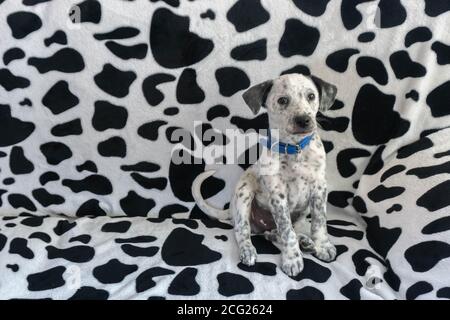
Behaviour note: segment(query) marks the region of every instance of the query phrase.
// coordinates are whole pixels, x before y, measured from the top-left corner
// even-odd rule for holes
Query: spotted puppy
[[[282,262],[281,268],[288,276],[295,276],[303,270],[303,260],[300,248],[311,251],[317,258],[326,261],[332,261],[336,255],[336,248],[329,240],[326,221],[327,186],[325,177],[326,161],[324,148],[317,131],[316,115],[318,111],[325,111],[333,105],[337,91],[336,87],[314,76],[308,77],[297,74],[291,74],[264,82],[249,89],[243,94],[243,98],[255,115],[262,106],[267,107],[270,129],[278,132],[279,141],[269,136],[267,144],[268,149],[257,162],[247,169],[238,182],[228,210],[220,210],[209,205],[201,196],[200,187],[203,181],[212,175],[215,171],[210,171],[200,174],[193,183],[192,191],[198,206],[212,217],[221,220],[233,220],[242,263],[249,266],[254,265],[257,257],[257,252],[251,241],[251,233],[264,233],[268,239],[278,242],[281,248]],[[305,218],[311,214],[310,224]]]

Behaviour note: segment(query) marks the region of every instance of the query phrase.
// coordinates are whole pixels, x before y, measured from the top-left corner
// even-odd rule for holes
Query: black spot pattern
[[[246,294],[251,293],[254,289],[253,284],[245,277],[240,275],[227,272],[217,275],[217,279],[219,283],[219,287],[218,292],[225,297],[229,297],[241,294]]]
[[[155,11],[152,18],[150,33],[150,40],[153,56],[158,63],[164,67],[169,68],[176,68],[188,66],[196,63],[200,61],[210,54],[214,47],[213,41],[202,38],[189,30],[189,18],[176,15],[169,10],[164,8],[160,8]]]
[[[302,21],[295,19],[287,19],[284,32],[279,44],[279,50],[280,54],[284,57],[290,57],[295,55],[308,56],[312,55],[316,48],[318,44],[320,38],[320,34],[319,30],[311,26],[306,25]]]
[[[270,19],[270,15],[264,8],[261,4],[260,0],[238,0],[230,9],[227,13],[227,18],[235,27],[236,31],[240,32],[244,32],[254,28],[265,23]]]

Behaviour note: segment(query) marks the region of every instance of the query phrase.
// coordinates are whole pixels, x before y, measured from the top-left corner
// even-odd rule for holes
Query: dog
[[[243,99],[256,116],[262,106],[267,109],[270,129],[278,131],[279,141],[275,141],[269,134],[266,142],[267,152],[262,154],[258,161],[247,169],[239,179],[231,200],[229,210],[220,210],[208,204],[202,197],[200,188],[203,181],[215,173],[210,170],[197,176],[192,185],[192,194],[199,208],[213,218],[221,220],[229,220],[233,223],[242,263],[250,267],[256,263],[257,253],[251,241],[251,233],[263,233],[268,239],[277,243],[281,249],[281,269],[289,276],[296,277],[303,269],[303,258],[301,249],[312,252],[318,259],[329,262],[336,258],[336,248],[329,240],[326,221],[327,188],[326,179],[326,154],[318,132],[317,113],[326,111],[333,105],[337,92],[337,87],[314,76],[306,76],[299,74],[290,74],[255,85],[244,92]],[[312,221],[306,220],[309,214]]]

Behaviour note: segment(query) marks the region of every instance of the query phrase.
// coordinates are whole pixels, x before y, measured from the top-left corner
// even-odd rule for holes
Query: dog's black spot
[[[66,271],[66,267],[62,266],[58,266],[38,273],[31,274],[27,276],[28,288],[29,291],[42,291],[49,290],[57,288],[64,286],[66,282],[63,277],[64,272]]]
[[[401,118],[399,113],[393,110],[396,99],[395,95],[387,95],[371,84],[366,84],[360,90],[356,99],[353,111],[352,120],[352,129],[354,137],[361,143],[368,145],[379,145],[387,143],[391,139],[399,137],[403,135],[409,130],[410,122]]]
[[[156,87],[159,85],[165,83],[174,81],[176,78],[170,74],[162,73],[158,73],[149,76],[143,81],[142,88],[144,96],[149,104],[152,106],[156,106],[164,100],[164,94]]]
[[[334,70],[334,71],[342,73],[346,71],[348,67],[350,58],[354,55],[358,54],[360,52],[358,49],[346,48],[348,49],[343,49],[335,52],[331,54],[327,57],[326,62],[327,66]]]
[[[90,175],[80,180],[64,179],[62,182],[63,185],[69,188],[74,192],[77,193],[85,191],[88,191],[97,195],[107,195],[112,193],[113,189],[111,182],[105,177],[101,175]]]
[[[410,57],[409,53],[406,51],[397,51],[391,55],[390,60],[391,65],[394,72],[397,78],[401,80],[409,77],[416,78],[425,76],[427,71],[425,67],[419,63],[413,61]]]
[[[120,206],[127,216],[146,216],[149,212],[156,204],[153,199],[147,199],[138,195],[135,191],[130,191],[125,198],[120,199]]]
[[[172,266],[191,266],[211,263],[220,259],[222,255],[221,254],[210,249],[202,243],[204,236],[193,233],[183,228],[176,228],[169,234],[162,247],[161,252],[161,256],[165,263]]]
[[[26,158],[24,152],[23,148],[18,146],[14,146],[11,150],[10,157],[10,162],[9,160],[11,172],[16,175],[27,174],[28,174],[34,171],[34,166],[32,162]]]
[[[113,284],[122,282],[127,276],[133,273],[138,270],[138,266],[134,264],[128,265],[130,264],[125,264],[116,259],[111,259],[106,263],[102,265],[98,266],[93,269],[93,275],[100,283],[105,284]]]
[[[228,272],[224,272],[217,275],[217,279],[219,284],[218,292],[225,297],[229,297],[241,294],[249,294],[254,291],[254,287],[250,280],[245,277],[244,276]]]
[[[128,119],[128,112],[126,108],[121,106],[115,105],[109,102],[105,101],[95,101],[95,110],[94,115],[92,119],[92,124],[94,128],[98,131],[104,131],[108,129],[121,129],[125,127]]]
[[[449,109],[447,101],[450,101],[450,81],[447,81],[436,88],[429,94],[426,101],[431,110],[433,117],[442,117],[450,115],[450,107]]]
[[[432,39],[432,34],[431,30],[427,27],[423,26],[415,28],[414,29],[408,32],[405,38],[405,47],[409,47],[414,44],[420,42],[426,42]]]
[[[196,268],[190,268],[188,267],[183,270],[174,278],[170,284],[168,289],[168,293],[173,295],[190,296],[194,296],[200,292],[200,287],[195,278],[196,278],[198,271]]]
[[[233,59],[240,61],[260,60],[261,61],[265,60],[267,56],[267,39],[264,38],[247,44],[240,45],[232,49],[230,54]]]
[[[28,58],[28,64],[33,66],[41,73],[46,73],[52,71],[57,71],[65,73],[76,73],[81,71],[85,69],[85,64],[82,55],[77,51],[71,48],[63,48],[51,56],[43,58],[34,57]]]
[[[129,93],[130,88],[134,81],[136,80],[137,76],[134,71],[123,71],[119,69],[108,63],[104,65],[101,72],[94,76],[94,80],[97,86],[105,92],[113,96],[118,98],[122,98],[126,97]]]
[[[15,39],[22,39],[26,37],[30,34],[38,30],[42,27],[42,21],[39,16],[31,12],[25,11],[19,11],[11,14],[7,16],[6,20],[11,30],[12,34]]]
[[[285,29],[279,44],[279,51],[282,56],[287,58],[295,55],[310,56],[313,54],[318,44],[320,38],[320,34],[319,30],[314,27],[305,24],[301,21],[296,19],[288,19],[285,25]]]
[[[176,15],[169,10],[164,8],[159,8],[154,12],[151,23],[150,34],[150,41],[152,53],[157,63],[166,68],[176,68],[185,67],[196,63],[202,60],[211,53],[214,47],[213,41],[202,38],[189,30],[190,18]]]
[[[254,28],[265,23],[270,19],[270,15],[264,8],[261,4],[260,0],[238,0],[230,9],[227,13],[227,18],[235,27],[236,31],[240,32],[244,32]]]
[[[53,114],[57,115],[66,111],[74,107],[80,103],[79,98],[74,94],[70,91],[69,86],[67,82],[62,80],[54,84],[45,95],[42,100],[42,104],[51,110]]]

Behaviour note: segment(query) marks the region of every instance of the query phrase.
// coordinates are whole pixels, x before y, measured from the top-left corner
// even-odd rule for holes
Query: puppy
[[[200,174],[193,183],[192,192],[197,205],[211,217],[221,220],[232,220],[240,253],[240,260],[246,265],[251,266],[255,264],[257,257],[257,252],[251,241],[251,233],[264,233],[267,239],[278,242],[281,248],[281,268],[289,276],[297,276],[303,270],[303,258],[300,248],[310,251],[318,258],[324,261],[330,261],[336,258],[336,248],[329,240],[326,221],[327,187],[325,174],[326,166],[326,154],[321,140],[318,134],[316,116],[319,111],[323,112],[329,109],[335,100],[337,87],[314,76],[309,77],[298,74],[288,74],[262,83],[248,89],[243,95],[243,99],[255,115],[263,105],[267,109],[270,128],[278,133],[278,140],[270,134],[264,144],[269,149],[262,154],[259,160],[245,171],[238,182],[231,200],[229,210],[220,210],[209,205],[202,197],[200,190],[202,182],[215,173],[211,171]],[[310,224],[306,219],[308,215],[312,215]]]

